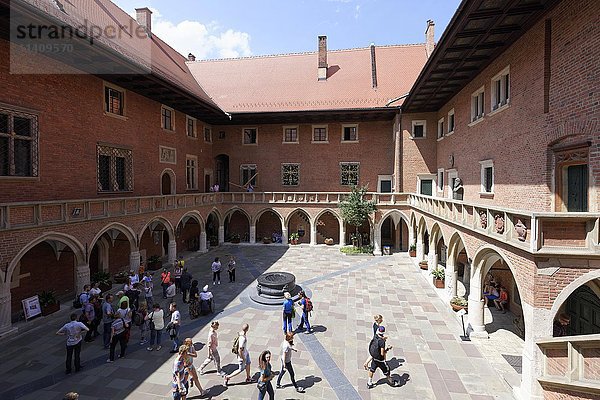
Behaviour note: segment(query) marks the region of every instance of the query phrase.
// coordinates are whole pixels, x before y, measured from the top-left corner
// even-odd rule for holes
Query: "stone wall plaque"
[[[486,211],[483,210],[479,211],[479,212],[481,228],[486,229],[488,221],[487,220],[487,215]]]
[[[176,164],[176,149],[174,148],[167,147],[163,146],[159,146],[159,153],[160,161],[161,163]]]
[[[495,214],[494,219],[495,229],[497,233],[501,234],[503,233],[505,228],[505,224],[504,217],[500,214]]]
[[[525,224],[523,223],[521,219],[517,219],[517,223],[515,225],[515,230],[517,233],[519,242],[520,241],[525,241],[527,237],[527,228]]]

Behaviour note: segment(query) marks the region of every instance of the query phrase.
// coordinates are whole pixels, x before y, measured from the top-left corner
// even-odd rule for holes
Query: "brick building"
[[[416,244],[417,260],[427,259],[429,268],[445,267],[447,296],[468,295],[470,335],[487,337],[483,285],[492,278],[508,288],[511,312],[523,316],[525,343],[521,398],[589,396],[599,384],[598,337],[589,335],[600,332],[600,187],[600,148],[598,86],[599,7],[595,1],[463,1],[434,50],[432,21],[427,24],[425,44],[327,50],[327,37],[319,37],[317,52],[236,59],[199,61],[179,54],[151,32],[151,11],[139,8],[136,21],[108,0],[56,7],[53,2],[14,1],[11,26],[7,1],[1,0],[0,47],[0,155],[0,332],[9,332],[25,298],[50,288],[67,300],[97,273],[136,268],[153,255],[171,262],[180,250],[202,251],[231,239],[255,243],[278,234],[286,244],[289,233],[299,233],[301,242],[316,245],[331,237],[337,245],[351,242],[336,206],[351,184],[367,185],[379,210],[361,230],[379,256],[384,245],[401,252]],[[107,33],[109,26],[126,33],[116,38],[103,35],[68,38],[73,51],[46,55],[14,35],[15,17],[30,22],[74,27],[84,18]],[[562,311],[572,314],[569,338],[552,338],[552,322]],[[567,376],[568,365],[579,365]]]

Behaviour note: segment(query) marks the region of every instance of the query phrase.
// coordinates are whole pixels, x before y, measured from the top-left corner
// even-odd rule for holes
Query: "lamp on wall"
[[[81,208],[73,208],[72,212],[72,216],[74,217],[78,217],[80,214],[82,210]]]

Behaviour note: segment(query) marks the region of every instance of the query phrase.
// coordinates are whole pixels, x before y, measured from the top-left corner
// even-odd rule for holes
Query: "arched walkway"
[[[297,233],[299,237],[298,243],[311,243],[311,227],[310,218],[309,214],[305,211],[301,209],[297,209],[288,215],[286,221],[286,225],[288,229],[288,235],[292,235],[293,233]]]
[[[93,239],[89,259],[90,270],[91,276],[100,271],[114,274],[130,266],[132,257],[139,259],[135,234],[132,229],[120,223],[111,223],[103,228]]]
[[[236,242],[251,242],[250,233],[250,216],[242,209],[235,208],[227,212],[224,217],[224,229],[225,241]]]
[[[375,249],[383,249],[384,246],[388,246],[395,252],[409,251],[409,235],[408,220],[404,214],[396,210],[392,210],[384,214],[376,227],[375,238]]]
[[[316,244],[325,244],[325,239],[332,239],[334,244],[340,244],[340,225],[341,225],[339,216],[331,210],[326,209],[319,213],[315,218],[313,222],[316,230]]]
[[[176,258],[176,249],[177,251],[174,229],[169,221],[161,217],[157,217],[150,221],[142,230],[140,234],[140,242],[139,249],[141,261],[145,263],[150,257],[158,257],[163,261],[170,263],[174,262]],[[134,265],[130,265],[130,268],[134,268]]]
[[[259,212],[255,218],[255,222],[256,242],[259,242],[266,238],[272,241],[283,243],[283,222],[281,215],[271,209],[266,209]]]
[[[569,290],[564,293],[570,293],[566,299],[560,303],[559,307],[553,307],[554,320],[553,325],[553,336],[560,336],[565,333],[569,336],[577,335],[600,334],[600,278],[594,278],[578,286],[573,290]],[[568,315],[568,319],[563,317]],[[568,320],[569,324],[565,324]]]
[[[470,290],[470,271],[471,271],[468,254],[467,253],[464,242],[459,232],[455,232],[451,237],[448,243],[448,254],[446,268],[446,285],[448,297],[453,298],[451,297],[459,296],[467,298]]]
[[[221,219],[219,214],[216,210],[212,210],[209,214],[206,220],[206,229],[207,243],[214,247],[218,245],[223,242],[224,230],[223,226],[221,224]]]

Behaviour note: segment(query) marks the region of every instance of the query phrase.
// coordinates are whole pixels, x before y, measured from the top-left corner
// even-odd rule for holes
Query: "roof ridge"
[[[187,61],[187,63],[217,62],[226,61],[248,60],[257,59],[275,58],[280,57],[297,56],[317,54],[317,51],[306,51],[302,52],[294,52],[273,54],[261,55],[256,55],[240,57],[220,58],[204,59],[193,61]],[[408,47],[413,47],[424,46],[426,43],[412,43],[408,44],[375,45],[376,48],[385,48]],[[370,45],[365,47],[348,48],[342,49],[328,50],[328,53],[334,53],[356,51],[369,49]]]

